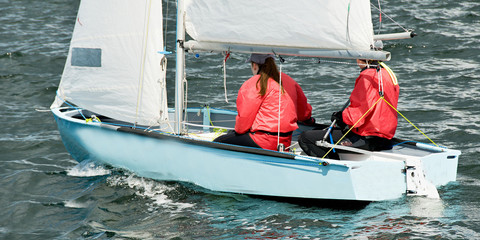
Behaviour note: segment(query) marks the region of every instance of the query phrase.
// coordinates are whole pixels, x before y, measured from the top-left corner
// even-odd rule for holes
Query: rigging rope
[[[88,119],[84,116],[82,109],[75,106],[71,104],[65,100],[61,97],[60,96],[58,90],[56,92],[56,97],[58,98],[64,103],[78,111],[79,113],[84,119],[84,120]]]
[[[362,115],[355,123],[334,145],[334,146],[329,149],[321,159],[324,159],[334,148],[334,147],[338,145],[352,129],[355,128],[356,125],[370,112],[383,97],[384,96],[382,96]]]
[[[282,61],[280,61],[279,82],[279,88],[278,109],[278,117],[277,140],[277,147],[279,151],[282,150],[283,152],[283,148],[280,148],[280,126],[281,108],[281,104],[282,86]]]
[[[439,147],[436,143],[432,140],[424,133],[417,127],[408,119],[401,113],[392,105],[385,99],[382,99],[391,107],[407,121],[413,126],[429,140],[436,146]]]
[[[381,13],[379,14],[382,14],[394,23],[401,28],[406,32],[408,32],[408,30],[402,26],[402,25],[397,22],[392,18],[384,12],[379,8],[371,3],[372,8],[373,7]]]
[[[182,112],[184,112],[183,117],[184,117],[183,124],[184,124],[184,126],[187,121],[187,112],[186,112],[188,101],[188,82],[186,78],[184,78],[182,82],[183,82],[185,90],[184,89],[184,94],[183,99],[184,97],[184,103],[182,107]],[[185,133],[185,129],[183,129],[184,131]],[[185,74],[184,75],[185,77]]]
[[[382,25],[382,14],[380,0],[378,0],[379,17],[379,22],[378,33],[376,34],[380,34]]]
[[[227,84],[226,73],[226,62],[227,60],[230,56],[230,52],[228,51],[225,52],[225,57],[223,61],[223,65],[224,81],[224,89],[225,101],[226,103],[230,102],[228,100],[227,91],[227,87],[226,82]]]
[[[398,85],[398,81],[395,74],[394,73],[385,63],[381,62],[380,61],[380,66],[387,71],[391,78],[394,85]]]
[[[324,159],[335,147],[336,146],[345,138],[352,129],[354,129],[357,124],[373,109],[380,100],[382,100],[386,103],[399,114],[408,122],[413,126],[429,140],[436,146],[439,147],[439,146],[417,127],[399,111],[382,96],[362,115],[352,127],[350,127],[348,131],[329,149],[321,159]]]
[[[382,98],[384,95],[384,88],[382,75],[381,70],[381,68],[379,64],[377,67],[377,74],[379,81],[379,93]]]

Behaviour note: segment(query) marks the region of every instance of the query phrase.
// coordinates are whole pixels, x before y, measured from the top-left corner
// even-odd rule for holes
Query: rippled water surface
[[[2,124],[0,138],[0,239],[150,239],[260,239],[271,238],[294,239],[426,239],[480,239],[480,69],[480,2],[463,0],[455,1],[414,0],[404,1],[382,1],[382,10],[405,28],[415,29],[419,36],[409,40],[385,41],[385,49],[393,55],[389,65],[397,74],[401,87],[399,110],[426,133],[434,142],[463,151],[459,163],[457,181],[439,189],[441,200],[409,198],[373,203],[358,209],[330,208],[254,198],[241,195],[212,193],[194,186],[169,182],[160,182],[138,177],[131,173],[88,162],[77,163],[68,154],[62,143],[51,113],[47,111],[54,97],[63,68],[79,2],[78,0],[47,0],[43,1],[23,0],[0,0],[0,91]],[[287,57],[281,69],[299,80],[315,110],[314,115],[319,121],[328,122],[330,113],[341,107],[349,94],[358,71],[352,61],[343,61],[351,64],[319,63]],[[187,56],[189,87],[189,106],[210,105],[234,110],[236,93],[242,82],[252,73],[244,62],[246,55],[234,54],[227,64],[229,104],[224,102],[222,64],[223,56],[215,54],[203,54],[198,58]],[[401,119],[396,136],[425,141],[424,137],[405,121]],[[172,0],[169,4],[168,49],[173,50],[175,4]],[[383,16],[383,29],[403,30]],[[168,74],[170,80],[169,99],[173,99],[173,72]],[[175,59],[171,58],[169,68],[173,67]],[[378,13],[374,12],[374,20],[378,22]]]

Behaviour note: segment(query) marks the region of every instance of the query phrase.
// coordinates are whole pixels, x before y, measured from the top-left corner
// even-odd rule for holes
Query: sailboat
[[[424,143],[399,143],[390,150],[373,152],[345,146],[335,146],[342,150],[339,160],[308,156],[300,150],[275,151],[213,142],[214,138],[235,126],[235,111],[207,107],[191,108],[186,105],[185,83],[187,79],[185,55],[204,51],[224,53],[271,53],[276,55],[308,58],[369,59],[388,61],[391,57],[390,52],[372,49],[375,40],[400,38],[413,33],[374,35],[370,4],[369,0],[275,1],[177,0],[175,89],[174,108],[168,108],[166,86],[167,56],[163,35],[162,0],[81,0],[65,66],[55,99],[51,107],[64,145],[74,159],[80,162],[89,160],[130,171],[139,176],[162,181],[187,182],[215,192],[286,198],[367,201],[380,201],[400,198],[406,195],[415,196],[438,197],[437,187],[455,181],[460,151]],[[293,135],[293,145],[301,132],[312,127],[302,125]]]

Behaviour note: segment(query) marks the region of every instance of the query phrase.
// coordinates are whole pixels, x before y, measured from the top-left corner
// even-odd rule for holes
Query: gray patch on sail
[[[102,52],[100,48],[73,48],[72,50],[71,63],[72,66],[89,67],[101,67],[101,54]]]

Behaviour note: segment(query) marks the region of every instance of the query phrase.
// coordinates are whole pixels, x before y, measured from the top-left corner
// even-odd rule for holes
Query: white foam
[[[113,176],[108,179],[109,183],[113,185],[120,186],[126,186],[135,190],[135,194],[142,197],[153,200],[153,201],[149,207],[149,211],[154,211],[157,207],[167,208],[174,211],[174,212],[178,212],[184,209],[190,208],[195,205],[190,203],[175,202],[167,197],[166,192],[174,190],[174,188],[166,185],[162,183],[151,179],[147,179],[133,175],[127,177],[123,176]]]
[[[71,169],[67,171],[67,175],[71,176],[80,177],[85,177],[100,176],[107,175],[111,173],[111,171],[101,166],[95,164],[95,163],[88,161],[83,161]]]
[[[87,208],[92,202],[93,201],[82,202],[78,202],[75,200],[68,200],[64,202],[64,206],[70,208]]]
[[[412,216],[431,218],[439,218],[444,217],[444,213],[445,205],[441,199],[437,199],[417,197],[412,197],[414,198],[409,199],[409,203]]]

